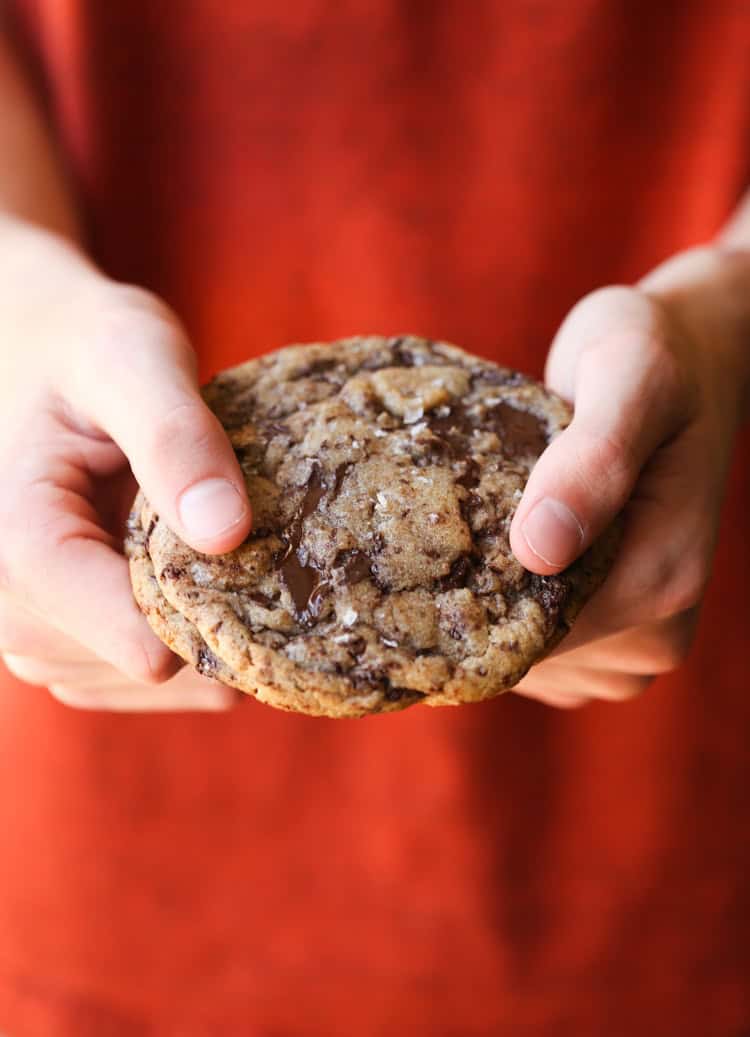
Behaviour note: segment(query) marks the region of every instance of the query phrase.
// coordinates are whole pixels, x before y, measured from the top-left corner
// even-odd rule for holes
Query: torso
[[[731,1037],[750,1022],[747,871],[750,702],[743,674],[749,614],[741,576],[750,561],[741,528],[750,503],[750,478],[741,462],[735,468],[715,574],[690,665],[633,704],[562,714],[510,696],[479,706],[334,723],[284,715],[253,704],[225,717],[124,717],[73,713],[6,678],[0,708],[0,818],[7,846],[0,860],[0,1009],[21,1033],[132,1034],[316,1034],[559,1035],[631,1037],[636,1030]],[[632,280],[668,254],[713,235],[750,177],[750,14],[739,3],[462,3],[278,4],[168,4],[17,1],[35,60],[46,72],[57,127],[85,213],[92,249],[108,271],[163,293],[186,320],[205,374],[287,342],[328,339],[352,333],[411,331],[446,339],[538,376],[555,327],[578,297],[602,283]]]

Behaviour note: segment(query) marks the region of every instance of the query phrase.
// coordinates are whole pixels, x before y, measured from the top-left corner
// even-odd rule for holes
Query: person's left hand
[[[9,609],[0,596],[0,643],[13,644],[15,653],[2,652],[2,662],[7,670],[20,681],[48,689],[59,702],[76,709],[131,713],[181,711],[220,712],[231,708],[243,700],[242,693],[199,674],[191,667],[184,666],[157,686],[133,679],[80,644],[56,630],[16,603]]]
[[[750,335],[746,301],[750,284],[750,253],[697,249],[678,256],[654,272],[636,288],[604,288],[583,299],[566,318],[551,348],[546,371],[547,386],[576,405],[572,424],[548,446],[531,475],[511,528],[511,547],[522,565],[538,574],[555,574],[572,562],[624,507],[625,526],[622,544],[610,575],[580,616],[572,632],[549,657],[534,667],[514,690],[556,706],[573,707],[594,699],[625,700],[641,692],[656,675],[678,668],[688,652],[710,570],[733,441],[741,420],[748,380],[747,342]]]

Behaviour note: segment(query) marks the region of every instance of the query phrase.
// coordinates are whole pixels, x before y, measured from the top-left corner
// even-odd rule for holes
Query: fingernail
[[[522,533],[531,551],[547,564],[556,567],[565,566],[572,562],[579,552],[584,538],[583,528],[575,515],[564,503],[552,498],[542,498],[532,509],[522,525]]]
[[[247,512],[247,507],[236,488],[228,480],[221,478],[211,478],[196,484],[184,491],[179,500],[178,509],[180,519],[186,532],[196,540],[211,540],[226,532],[242,520]]]

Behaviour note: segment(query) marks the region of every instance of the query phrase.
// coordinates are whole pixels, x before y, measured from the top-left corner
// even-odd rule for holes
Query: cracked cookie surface
[[[127,544],[135,596],[159,637],[201,672],[246,691],[274,706],[317,715],[353,716],[399,709],[417,702],[438,706],[482,700],[510,687],[566,633],[579,609],[607,572],[617,537],[607,534],[576,564],[558,576],[540,577],[524,571],[509,549],[508,528],[532,466],[551,438],[569,423],[569,407],[533,380],[444,344],[411,337],[368,337],[317,345],[291,346],[221,373],[204,390],[204,397],[224,425],[243,469],[254,516],[253,532],[235,552],[211,557],[188,548],[138,495]]]

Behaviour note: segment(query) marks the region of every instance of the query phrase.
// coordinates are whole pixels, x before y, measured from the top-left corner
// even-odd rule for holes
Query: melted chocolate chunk
[[[442,407],[430,412],[426,420],[429,429],[444,445],[440,448],[445,455],[461,457],[466,454],[466,441],[471,434],[475,426],[469,417],[464,406],[459,403],[450,407]]]
[[[358,658],[366,652],[367,643],[363,637],[356,637],[346,643],[344,647],[356,658]]]
[[[306,612],[311,597],[318,584],[318,572],[310,566],[302,565],[299,561],[296,554],[293,550],[282,561],[280,567],[283,580],[292,598],[297,616],[302,618]]]
[[[530,411],[521,409],[506,402],[502,401],[488,409],[486,416],[482,424],[496,432],[501,439],[504,453],[509,458],[528,456],[539,457],[548,444],[548,434],[540,418]]]
[[[253,408],[254,399],[251,391],[239,391],[230,397],[226,390],[217,412],[222,424],[227,429],[234,429],[242,427],[250,423],[250,418]]]
[[[405,347],[405,339],[402,335],[387,341],[388,354],[377,353],[365,359],[361,365],[361,369],[367,371],[381,370],[388,367],[412,367],[427,364],[444,366],[449,362],[442,356],[432,350],[432,341],[425,341],[426,353],[415,352]]]
[[[425,693],[413,689],[395,686],[388,680],[386,680],[386,686],[384,694],[385,699],[392,702],[399,701],[405,697],[417,700],[425,697]]]
[[[472,388],[477,384],[494,385],[515,386],[527,383],[530,379],[525,375],[518,371],[507,369],[501,369],[487,368],[474,371],[471,376]]]
[[[330,492],[332,500],[338,494],[342,481],[352,464],[344,463],[337,467],[332,477],[324,480],[319,465],[314,465],[307,483],[305,495],[287,530],[281,534],[286,546],[277,559],[277,566],[281,572],[282,578],[293,600],[297,618],[308,623],[319,616],[322,607],[325,591],[329,585],[328,581],[322,579],[317,567],[301,562],[298,553],[302,535],[304,519],[317,509],[323,497]],[[353,551],[342,561],[348,582],[355,583],[369,575],[369,560],[360,551]]]
[[[352,467],[352,462],[345,462],[338,465],[334,472],[332,489],[331,494],[331,499],[334,500],[338,495],[344,479],[348,472]]]
[[[304,519],[315,511],[326,490],[321,475],[320,466],[314,465],[307,482],[305,494],[287,530],[283,531],[282,536],[286,546],[277,558],[277,566],[281,572],[282,578],[292,598],[298,618],[305,618],[311,598],[319,583],[319,572],[311,566],[301,563],[297,555],[297,550],[300,544]]]
[[[394,365],[405,367],[413,367],[415,364],[414,354],[403,346],[404,341],[403,337],[398,337],[389,342],[393,359]]]
[[[313,467],[306,486],[306,492],[291,521],[288,528],[281,533],[286,545],[279,559],[279,565],[299,547],[302,535],[302,528],[304,519],[314,512],[326,491],[319,467],[316,463]]]
[[[336,367],[338,362],[336,359],[328,357],[321,357],[311,363],[296,375],[293,380],[297,381],[303,378],[310,377],[325,373]]]
[[[208,647],[204,645],[200,647],[195,665],[196,670],[202,675],[208,677],[212,677],[217,673],[218,667],[218,660]]]
[[[431,432],[444,444],[441,451],[455,457],[464,457],[467,450],[467,440],[475,429],[494,431],[502,441],[503,452],[509,459],[532,456],[538,457],[548,445],[548,434],[540,418],[532,412],[513,405],[504,400],[487,408],[481,418],[472,418],[461,403],[448,408],[439,408],[427,417],[427,424]],[[470,476],[470,466],[466,474],[456,481],[470,488],[463,480]],[[468,461],[469,466],[476,463]]]
[[[265,451],[265,445],[257,440],[241,446],[235,447],[235,453],[241,466],[246,469],[252,469],[258,466],[262,462]]]
[[[478,494],[470,492],[466,498],[460,502],[459,506],[461,514],[465,522],[470,523],[473,512],[477,510],[483,506],[484,502]]]
[[[262,526],[253,527],[247,539],[250,540],[255,540],[267,537],[273,534],[274,530],[270,527]]]
[[[313,467],[307,483],[305,495],[300,506],[299,513],[301,519],[304,519],[315,511],[325,493],[327,488],[322,478],[320,468],[316,463]],[[296,539],[295,547],[299,546],[299,541],[301,534],[301,524],[296,533],[297,541]]]
[[[239,447],[235,447],[235,451],[240,459],[244,460],[248,455],[253,459],[257,457],[259,465],[261,463],[270,441],[277,436],[289,436],[289,428],[279,421],[267,420],[253,416],[253,429],[260,437],[258,441]]]
[[[392,702],[399,701],[405,697],[417,699],[424,698],[425,694],[416,690],[393,685],[389,677],[380,670],[373,670],[360,673],[353,673],[348,676],[355,688],[367,690],[381,690],[385,699]]]
[[[560,575],[543,576],[536,574],[530,574],[528,581],[528,590],[532,597],[538,602],[544,613],[547,621],[548,630],[554,629],[558,623],[562,609],[566,603],[569,591],[568,584],[564,576]]]
[[[185,576],[185,569],[179,566],[170,563],[163,567],[160,575],[160,579],[165,580],[178,580]]]
[[[461,588],[465,587],[473,570],[473,565],[471,559],[468,555],[460,555],[452,564],[449,573],[439,581],[440,590],[444,591]]]
[[[358,549],[339,552],[334,561],[334,567],[343,569],[346,584],[356,584],[371,575],[371,562],[367,555]]]
[[[466,469],[463,475],[455,479],[457,485],[460,485],[470,490],[477,486],[480,480],[480,471],[479,466],[475,460],[471,459],[467,459],[465,465]]]

